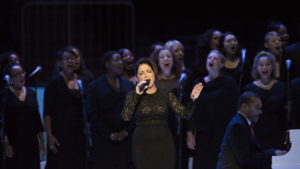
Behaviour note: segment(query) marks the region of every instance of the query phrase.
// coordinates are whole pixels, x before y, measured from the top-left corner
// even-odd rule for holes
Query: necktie
[[[252,122],[250,125],[250,129],[253,139],[255,139],[254,126],[254,124]]]

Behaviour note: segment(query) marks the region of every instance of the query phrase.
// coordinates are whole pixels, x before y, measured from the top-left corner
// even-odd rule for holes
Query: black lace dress
[[[128,93],[125,104],[125,106],[122,112],[122,117],[125,121],[129,121],[133,115],[136,121],[136,128],[133,135],[132,150],[133,154],[133,158],[135,165],[136,169],[174,169],[175,160],[175,152],[174,141],[171,133],[168,127],[168,114],[170,108],[179,115],[184,118],[190,117],[190,113],[193,106],[191,100],[186,108],[180,103],[172,92],[168,90],[162,90],[158,89],[154,94],[147,94],[139,95],[135,93],[135,91]]]

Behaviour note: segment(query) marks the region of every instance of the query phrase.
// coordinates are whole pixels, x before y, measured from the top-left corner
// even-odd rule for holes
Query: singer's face
[[[211,49],[216,50],[218,49],[219,41],[219,40],[221,36],[221,32],[217,30],[217,31],[214,32],[211,40],[210,45]]]
[[[78,56],[74,56],[74,55],[68,52],[64,52],[63,56],[61,61],[59,62],[64,72],[71,72],[69,73],[76,71],[74,70],[78,70],[77,69],[76,63],[79,57]]]
[[[10,72],[11,82],[11,83],[14,88],[18,89],[22,88],[25,84],[25,73],[22,67],[18,65],[16,65],[12,67]]]
[[[158,58],[159,56],[159,64],[160,68],[162,71],[163,72],[168,72],[167,75],[170,71],[171,73],[172,66],[173,68],[173,63],[174,63],[172,55],[170,51],[168,50],[164,50],[160,51]]]
[[[207,70],[209,73],[216,72],[216,71],[219,72],[220,70],[224,65],[224,63],[222,63],[221,56],[216,52],[210,52],[207,58],[206,65]]]
[[[235,36],[231,34],[229,34],[225,37],[224,44],[224,48],[227,54],[231,55],[235,55],[238,49],[238,42]]]
[[[123,71],[123,64],[121,56],[119,53],[114,53],[110,60],[106,62],[106,66],[107,70],[116,75],[121,75]]]
[[[276,35],[271,35],[265,44],[265,46],[270,52],[276,56],[280,55],[282,52],[282,45],[280,37]]]
[[[171,49],[174,54],[176,58],[179,62],[182,62],[184,58],[184,49],[183,45],[179,44],[174,44]]]
[[[260,114],[262,114],[262,104],[260,99],[256,97],[252,97],[251,99],[252,101],[248,104],[246,104],[247,117],[250,121],[255,123],[258,122]]]
[[[259,74],[261,79],[267,79],[271,78],[271,76],[273,69],[272,65],[268,57],[264,56],[260,57],[259,59],[257,67],[257,70]]]
[[[134,57],[131,51],[127,49],[125,49],[123,55],[122,54],[122,59],[124,67],[125,70],[128,71],[132,71],[134,68]]]
[[[142,81],[149,79],[150,81],[149,87],[152,87],[155,81],[155,74],[151,67],[147,64],[141,64],[138,68],[137,79],[139,82]]]
[[[289,35],[286,27],[284,26],[286,25],[281,24],[283,25],[279,25],[281,26],[277,29],[277,32],[279,35],[281,39],[282,43],[282,47],[284,47],[288,45],[289,37]]]

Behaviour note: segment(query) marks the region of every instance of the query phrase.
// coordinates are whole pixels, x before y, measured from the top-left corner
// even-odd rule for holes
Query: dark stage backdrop
[[[85,58],[86,66],[93,71],[96,75],[100,73],[99,71],[100,59],[104,52],[110,49],[117,49],[123,47],[135,49],[134,7],[132,3],[122,2],[90,2],[34,2],[25,4],[22,8],[21,15],[22,36],[21,38],[22,42],[21,46],[22,56],[25,56],[25,64],[28,69],[32,69],[37,65],[41,65],[46,71],[42,72],[40,80],[43,81],[47,80],[52,73],[53,66],[55,63],[56,51],[67,45],[75,46],[79,48]]]
[[[228,2],[222,3],[215,1],[196,1],[169,1],[117,0],[104,1],[98,0],[72,0],[66,1],[62,0],[58,1],[50,0],[29,1],[25,0],[2,0],[0,3],[0,53],[9,50],[14,50],[18,52],[23,59],[26,71],[31,72],[37,65],[41,65],[43,69],[41,73],[36,75],[36,79],[42,84],[52,75],[55,62],[56,52],[66,46],[70,45],[78,47],[84,56],[87,67],[97,76],[101,74],[100,67],[100,60],[105,51],[110,50],[116,50],[122,48],[127,48],[131,49],[136,57],[146,57],[151,44],[158,41],[165,42],[172,39],[176,39],[182,42],[185,47],[185,60],[188,67],[193,63],[196,43],[200,35],[209,28],[216,28],[222,31],[228,31],[232,32],[237,36],[241,48],[247,48],[247,57],[253,58],[256,52],[263,48],[263,40],[267,25],[272,20],[278,20],[283,22],[287,27],[290,34],[290,43],[296,42],[297,38],[297,24],[300,20],[300,16],[295,4],[284,2],[280,4],[269,4],[265,5],[255,2],[240,2],[234,5]]]

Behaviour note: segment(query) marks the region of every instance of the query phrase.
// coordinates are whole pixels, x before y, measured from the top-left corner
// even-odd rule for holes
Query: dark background
[[[187,66],[191,65],[194,59],[194,54],[195,46],[200,35],[208,29],[213,28],[217,28],[224,32],[227,31],[233,32],[237,37],[241,48],[247,48],[247,57],[252,58],[258,50],[263,49],[263,39],[266,32],[267,24],[272,20],[278,20],[282,22],[287,26],[290,36],[290,44],[297,41],[297,24],[300,20],[300,15],[296,4],[286,1],[278,3],[274,1],[263,4],[254,1],[248,2],[240,2],[192,1],[145,1],[139,0],[125,1],[99,1],[95,0],[83,1],[76,0],[70,1],[36,1],[14,0],[6,1],[0,0],[0,53],[9,50],[17,51],[22,57],[26,71],[30,72],[38,65],[43,66],[43,71],[38,76],[38,82],[45,82],[52,74],[55,61],[55,55],[57,51],[65,46],[70,45],[77,46],[82,52],[86,62],[87,67],[97,76],[101,74],[100,67],[100,60],[104,52],[108,50],[116,50],[124,47],[131,49],[136,57],[146,57],[151,44],[158,41],[165,42],[172,39],[176,39],[182,42],[185,47],[186,62]]]

